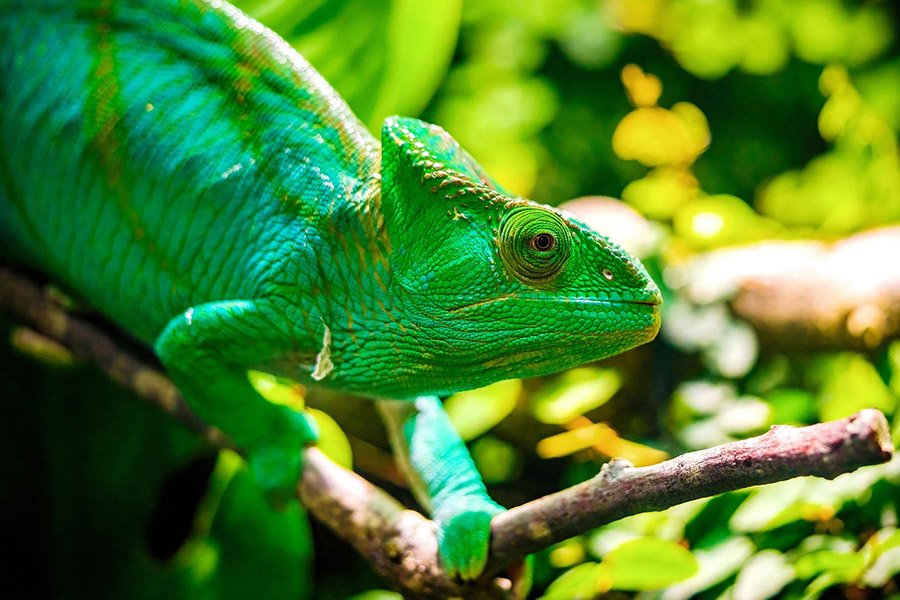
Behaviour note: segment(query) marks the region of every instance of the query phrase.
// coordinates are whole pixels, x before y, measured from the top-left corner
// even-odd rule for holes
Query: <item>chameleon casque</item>
[[[315,70],[283,40],[223,1],[213,0],[0,0],[0,239],[3,254],[41,269],[154,350],[192,408],[204,419],[222,429],[246,450],[250,467],[262,487],[273,495],[289,494],[301,471],[301,450],[316,437],[304,414],[264,400],[247,380],[251,369],[380,400],[396,450],[414,491],[437,523],[440,556],[448,573],[470,580],[482,571],[487,555],[491,517],[504,509],[490,499],[464,445],[450,425],[438,397],[507,378],[547,374],[624,351],[654,338],[659,326],[660,291],[636,259],[568,214],[507,194],[442,128],[409,118],[388,118],[378,142]]]

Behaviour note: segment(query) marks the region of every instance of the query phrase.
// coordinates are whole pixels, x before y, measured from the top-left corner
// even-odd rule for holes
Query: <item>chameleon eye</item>
[[[571,248],[571,235],[568,227],[561,217],[552,212],[538,207],[524,206],[513,209],[504,216],[499,228],[499,242],[500,254],[505,267],[515,277],[527,283],[538,284],[550,282],[561,273],[567,262]]]

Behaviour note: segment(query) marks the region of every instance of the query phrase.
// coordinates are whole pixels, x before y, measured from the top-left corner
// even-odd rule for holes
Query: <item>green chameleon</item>
[[[316,439],[314,429],[304,414],[263,399],[247,379],[252,369],[379,400],[396,450],[415,493],[437,524],[440,557],[449,575],[471,580],[481,574],[487,557],[491,518],[504,509],[490,499],[464,445],[448,421],[438,397],[504,379],[548,374],[618,353],[653,339],[659,328],[660,291],[637,260],[566,213],[507,194],[443,129],[414,119],[393,117],[384,121],[379,144],[316,70],[276,35],[220,0],[0,0],[0,237],[4,254],[42,269],[153,349],[193,409],[244,447],[257,482],[275,498],[289,496],[301,472],[302,447]]]

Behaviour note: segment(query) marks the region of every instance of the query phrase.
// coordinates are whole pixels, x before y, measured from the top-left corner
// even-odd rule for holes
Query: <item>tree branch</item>
[[[676,504],[730,490],[807,475],[830,477],[867,465],[890,460],[893,449],[887,424],[881,412],[868,409],[846,419],[800,428],[778,426],[762,436],[687,454],[651,467],[635,468],[622,461],[612,461],[593,479],[496,516],[492,524],[491,556],[487,573],[493,574],[527,554],[614,520],[640,512],[663,509]],[[307,448],[298,496],[314,517],[323,522],[365,556],[379,573],[409,596],[427,598],[507,598],[516,596],[509,579],[496,578],[480,582],[477,586],[464,586],[448,579],[438,564],[436,540],[432,523],[414,511],[407,510],[385,492],[356,475],[334,464],[315,448]],[[222,433],[197,419],[165,376],[93,326],[65,311],[32,281],[9,268],[0,266],[0,306],[38,331],[71,349],[75,355],[96,364],[109,376],[194,429],[219,448],[234,447]]]
[[[847,418],[799,428],[776,425],[760,436],[682,455],[652,466],[637,468],[619,459],[611,461],[592,479],[498,515],[492,522],[491,566],[500,566],[508,559],[546,547],[546,540],[560,541],[623,517],[643,512],[660,510],[688,501],[742,488],[780,481],[800,476],[813,475],[830,479],[863,466],[889,460],[893,452],[890,430],[883,414],[876,409],[865,409]]]
[[[722,249],[701,255],[675,270],[685,286],[688,297],[702,304],[711,300],[729,298],[732,311],[751,325],[764,343],[783,348],[871,349],[889,340],[900,338],[900,267],[897,262],[885,258],[900,256],[900,227],[894,226],[866,231],[832,243],[816,241],[767,241],[741,247]]]

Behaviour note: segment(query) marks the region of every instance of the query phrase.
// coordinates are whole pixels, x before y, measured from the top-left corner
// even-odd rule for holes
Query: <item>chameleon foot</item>
[[[250,470],[259,486],[263,489],[269,502],[277,508],[285,507],[296,495],[296,485],[302,473],[302,455],[304,447],[317,439],[317,432],[308,417],[300,413],[290,414],[291,428],[290,433],[282,434],[278,439],[270,440],[247,448],[247,459]]]
[[[491,518],[506,510],[488,499],[481,498],[461,497],[450,506],[444,508],[434,517],[438,527],[437,533],[439,554],[443,567],[450,577],[458,577],[466,581],[474,580],[481,574],[486,563],[489,549]]]

